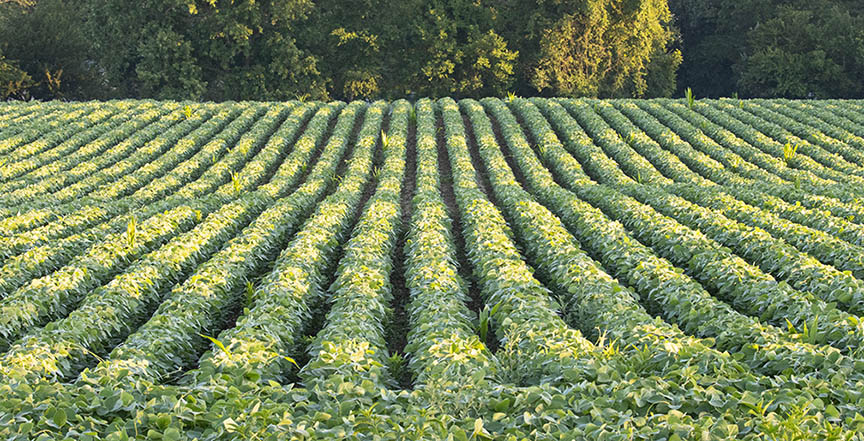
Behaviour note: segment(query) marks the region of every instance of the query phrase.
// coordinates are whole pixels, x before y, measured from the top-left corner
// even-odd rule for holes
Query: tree
[[[0,5],[0,50],[11,60],[16,60],[16,65],[31,79],[20,84],[28,84],[27,95],[40,99],[63,98],[102,98],[102,83],[88,56],[90,48],[82,26],[83,16],[80,11],[80,2],[56,0],[40,0],[36,2],[8,2]]]
[[[478,97],[516,92],[525,95],[606,96],[662,96],[671,93],[681,55],[668,47],[675,37],[665,0],[402,0],[17,0],[0,4],[0,40],[7,57],[32,79],[28,91],[39,97],[112,97],[219,100],[362,99],[432,96]],[[19,23],[27,23],[21,36]]]
[[[741,96],[778,97],[861,97],[860,80],[863,42],[861,37],[862,21],[859,0],[669,0],[670,7],[681,30],[684,59],[679,76],[679,93],[690,86],[702,96],[718,97],[740,92]]]
[[[313,5],[312,0],[273,0],[251,1],[211,0],[206,1],[186,0],[91,0],[89,29],[100,55],[99,60],[111,81],[124,96],[227,100],[250,99],[281,100],[293,98],[327,99],[325,85],[317,70],[317,59],[295,45],[296,24],[306,18]]]
[[[393,86],[384,82],[393,76],[386,71],[393,65],[383,57],[400,37],[401,28],[398,24],[409,10],[400,2],[380,2],[369,0],[346,1],[342,0],[325,0],[317,2],[302,28],[303,40],[298,42],[303,49],[316,55],[319,60],[319,68],[332,97],[339,99],[376,98]]]
[[[534,94],[576,96],[609,96],[613,97],[655,95],[660,94],[649,90],[649,77],[652,84],[664,87],[674,81],[676,68],[680,62],[680,53],[666,49],[675,36],[669,24],[671,17],[665,0],[519,0],[501,5],[502,23],[498,29],[508,29],[504,37],[513,42],[520,55],[518,89],[523,94]]]
[[[407,89],[425,96],[494,96],[504,94],[513,83],[517,53],[509,48],[507,43],[494,29],[494,10],[471,0],[435,0],[420,3],[413,17],[408,47],[404,49],[412,63],[404,64],[411,69],[401,76],[410,79]]]
[[[395,1],[325,0],[317,3],[304,32],[306,48],[319,57],[322,74],[329,79],[332,96],[345,99],[364,98],[390,98],[407,96],[477,96],[502,94],[508,89],[513,77],[516,55],[494,28],[494,10],[476,1],[469,0]]]
[[[23,99],[29,97],[28,89],[35,84],[27,73],[20,69],[15,62],[8,60],[0,53],[0,100],[5,100],[11,98]]]
[[[720,9],[724,6],[720,0],[669,0],[669,6],[675,18],[675,23],[681,35],[675,46],[682,52],[683,60],[678,73],[677,94],[683,94],[685,89],[689,87],[698,92],[700,96],[716,97],[727,96],[736,89],[736,76],[732,67],[740,56],[741,46],[741,36],[735,37],[734,32],[719,31],[723,23],[720,19]]]
[[[803,98],[855,98],[864,96],[864,87],[861,82],[864,71],[864,18],[852,16],[849,11],[835,5],[816,10],[787,7],[781,8],[775,17],[754,27],[749,34],[748,42],[750,46],[747,56],[736,65],[740,72],[739,84],[743,93],[749,96]]]

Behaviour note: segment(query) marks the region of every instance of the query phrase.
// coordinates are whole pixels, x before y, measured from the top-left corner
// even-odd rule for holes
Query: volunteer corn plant
[[[684,100],[612,100],[517,97],[379,102],[186,103],[133,100],[76,103],[8,102],[0,105],[0,437],[13,440],[188,440],[283,439],[536,440],[864,440],[864,124],[864,104],[857,101],[697,100],[688,88]]]

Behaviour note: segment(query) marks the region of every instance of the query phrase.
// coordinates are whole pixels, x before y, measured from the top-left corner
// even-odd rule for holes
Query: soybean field
[[[206,103],[150,101],[0,103],[0,438],[12,440],[581,440],[864,440],[864,101],[509,99],[373,102]]]

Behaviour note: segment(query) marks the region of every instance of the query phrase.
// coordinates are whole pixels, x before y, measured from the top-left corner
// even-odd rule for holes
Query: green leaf
[[[492,309],[490,313],[491,317],[492,316],[496,315],[497,311],[499,310],[503,303],[503,299],[502,301],[499,301]]]
[[[462,441],[468,441],[468,439],[467,435],[464,430],[460,429],[462,428],[454,427],[451,433],[453,436],[455,440]]]
[[[19,433],[24,434],[29,434],[29,432],[33,429],[34,425],[34,423],[29,421],[24,423],[19,426]]]
[[[163,440],[168,441],[178,441],[181,439],[181,435],[180,431],[176,428],[171,427],[165,430],[163,434]]]
[[[226,348],[222,342],[215,338],[202,334],[199,333],[198,335],[209,340],[218,347],[226,353],[230,360],[232,356],[230,351]]]
[[[65,425],[67,421],[67,416],[65,412],[61,409],[57,409],[55,413],[54,414],[53,419],[54,425],[55,423],[57,427],[61,427]]]
[[[784,320],[786,320],[787,326],[789,332],[797,334],[798,333],[796,329],[792,323],[787,319]]]
[[[157,427],[158,427],[162,430],[164,430],[170,426],[171,421],[171,417],[163,414],[158,417],[157,416],[156,423]]]

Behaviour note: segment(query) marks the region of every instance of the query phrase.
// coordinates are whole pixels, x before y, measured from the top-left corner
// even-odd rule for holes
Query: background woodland
[[[689,87],[699,96],[819,98],[864,98],[864,23],[859,0],[435,0],[252,0],[0,0],[0,99],[86,99],[141,98],[211,100],[361,99],[434,97],[533,96],[647,97],[680,96]]]

